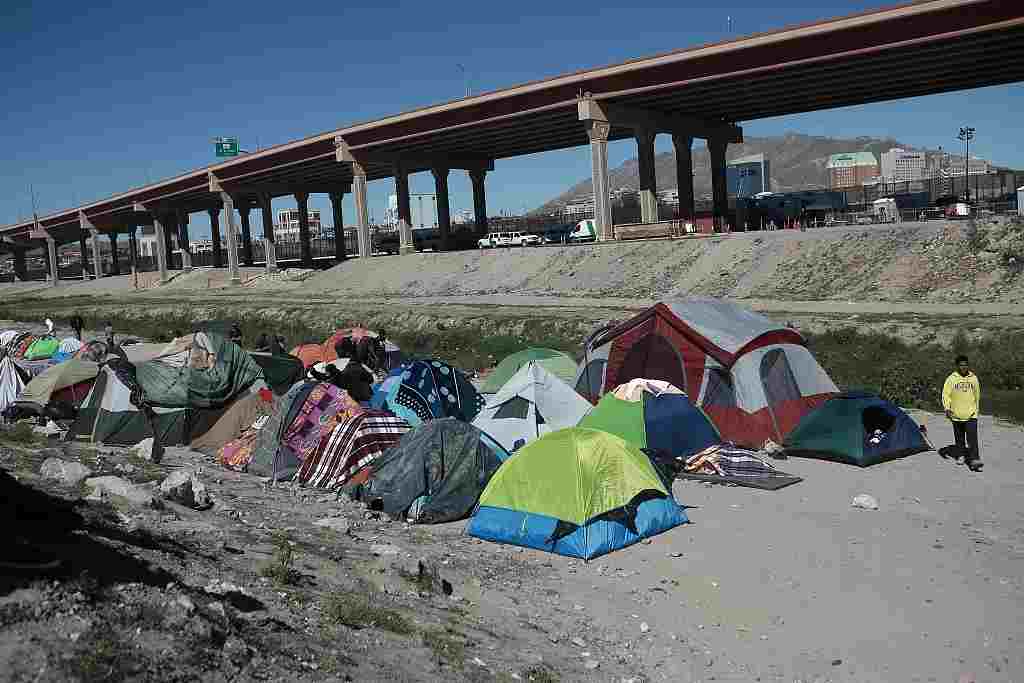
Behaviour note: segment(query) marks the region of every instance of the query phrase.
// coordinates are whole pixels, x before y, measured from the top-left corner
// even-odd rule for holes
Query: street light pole
[[[968,126],[964,126],[959,129],[958,139],[964,142],[965,148],[965,198],[968,203],[970,201],[969,172],[969,148],[970,140],[974,138],[975,128]]]
[[[464,65],[460,63],[456,63],[456,67],[462,72],[466,88],[466,98],[469,98],[471,95],[471,90],[470,86],[468,73]]]

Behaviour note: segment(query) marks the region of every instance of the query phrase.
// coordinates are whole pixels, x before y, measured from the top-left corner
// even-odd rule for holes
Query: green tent
[[[26,360],[35,360],[50,359],[59,349],[61,341],[54,337],[47,336],[35,340],[26,350],[23,357]]]
[[[55,397],[76,406],[86,397],[99,371],[99,366],[94,362],[72,358],[48,368],[27,383],[16,400],[17,405],[42,413]]]
[[[575,385],[577,370],[577,365],[573,359],[565,353],[549,348],[532,347],[512,354],[503,359],[486,378],[481,393],[497,393],[521,367],[532,361],[536,362],[549,372],[564,381],[571,386]]]
[[[561,554],[588,559],[631,544],[687,521],[686,515],[675,501],[646,455],[619,437],[594,429],[570,428],[550,433],[527,445],[502,464],[481,495],[478,511],[467,528],[469,534],[480,538],[547,550]]]
[[[619,436],[636,447],[666,454],[674,458],[685,457],[722,441],[718,432],[707,416],[683,394],[663,393],[657,396],[644,391],[638,401],[621,400],[612,393],[606,394],[600,401],[579,423],[580,427],[599,429]]]
[[[148,418],[131,400],[131,388],[109,365],[104,365],[70,429],[70,436],[83,438],[96,443],[123,445],[133,445],[149,437],[158,437],[158,441],[165,445],[189,444],[190,438],[190,411],[186,408],[154,408],[153,415]]]

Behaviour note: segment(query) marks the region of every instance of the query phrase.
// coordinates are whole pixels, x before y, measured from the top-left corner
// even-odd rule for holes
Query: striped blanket
[[[315,453],[338,424],[342,424],[352,416],[364,412],[363,408],[350,398],[347,392],[330,383],[320,383],[310,392],[298,414],[283,435],[282,444],[290,448],[300,461],[305,461]]]
[[[370,410],[353,416],[335,427],[328,438],[324,439],[313,455],[305,460],[298,474],[299,480],[305,485],[326,489],[335,489],[349,482],[361,470],[375,460],[412,428],[406,421],[385,411]]]
[[[709,447],[687,458],[684,467],[684,472],[714,475],[729,477],[758,477],[789,476],[776,470],[772,464],[758,455],[759,452],[730,445],[717,444]]]

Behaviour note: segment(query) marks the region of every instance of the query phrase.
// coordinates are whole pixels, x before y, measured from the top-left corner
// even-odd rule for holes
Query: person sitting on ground
[[[335,365],[327,364],[322,372],[310,367],[309,373],[312,378],[318,381],[330,383],[346,391],[355,400],[362,403],[371,400],[373,393],[372,388],[373,376],[367,369],[357,362],[351,362],[340,371]]]
[[[271,335],[268,346],[269,352],[273,355],[288,355],[288,353],[285,349],[285,340],[283,336],[279,335]]]
[[[104,323],[105,342],[106,342],[108,348],[108,352],[113,352],[113,350],[116,346],[114,338],[113,325],[109,320]]]
[[[242,345],[242,332],[239,323],[236,322],[232,324],[230,329],[229,338],[230,341],[240,346]]]
[[[357,349],[353,340],[349,337],[344,337],[336,342],[334,346],[338,359],[354,359],[357,355]]]
[[[267,333],[263,332],[258,336],[256,343],[256,352],[266,352],[270,350],[270,341],[268,337]]]
[[[979,452],[977,428],[980,400],[980,383],[977,376],[970,369],[968,357],[960,354],[956,359],[956,369],[946,378],[942,392],[942,402],[946,417],[951,421],[958,453],[963,455],[965,464],[973,471],[980,471],[983,466]]]

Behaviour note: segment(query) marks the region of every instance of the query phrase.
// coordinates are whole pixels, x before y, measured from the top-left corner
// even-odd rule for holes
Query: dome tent
[[[504,359],[490,372],[481,389],[481,393],[496,393],[525,365],[531,362],[536,362],[549,372],[571,386],[575,381],[577,370],[577,365],[571,357],[564,353],[553,349],[537,347],[531,347],[509,355]]]
[[[930,450],[930,446],[916,423],[901,409],[891,402],[866,392],[848,392],[832,398],[803,418],[784,443],[786,455],[835,461],[864,467]]]
[[[624,547],[687,522],[687,515],[676,502],[645,454],[619,437],[602,431],[577,427],[550,433],[527,445],[504,463],[481,494],[479,508],[467,527],[467,533],[478,538],[545,550],[568,556],[590,559]]]

